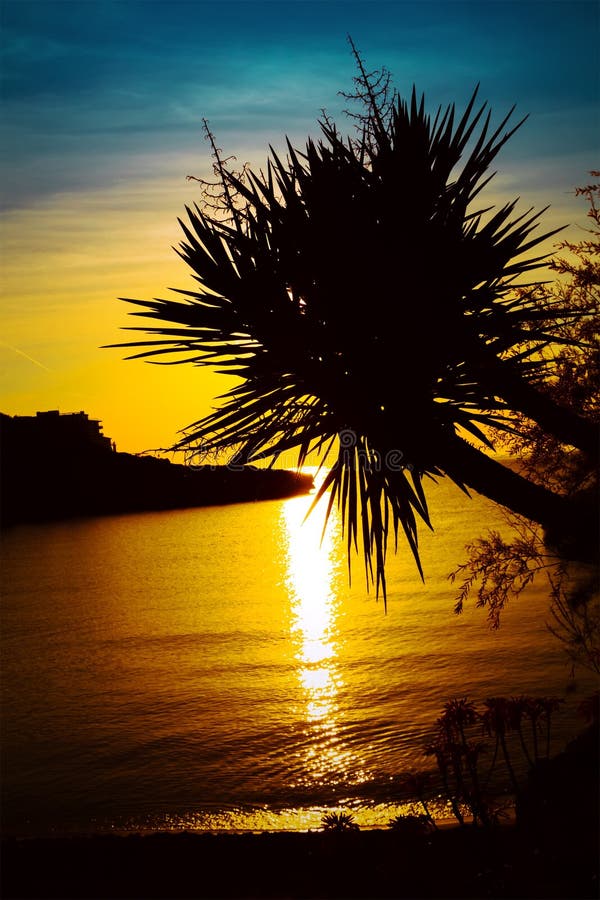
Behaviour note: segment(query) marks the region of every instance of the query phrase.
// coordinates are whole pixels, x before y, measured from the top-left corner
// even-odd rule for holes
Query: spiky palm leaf
[[[453,105],[431,120],[414,91],[410,103],[397,100],[386,117],[372,117],[368,141],[344,140],[328,118],[321,122],[323,138],[299,152],[288,143],[285,161],[272,150],[265,175],[249,172],[245,180],[228,171],[220,160],[218,169],[226,189],[223,216],[188,207],[179,253],[195,274],[197,289],[177,292],[185,299],[128,300],[143,309],[133,314],[172,324],[136,329],[157,337],[121,345],[139,348],[133,357],[211,365],[242,380],[223,399],[223,407],[189,427],[179,446],[201,446],[204,451],[230,450],[238,460],[252,461],[296,448],[301,465],[312,447],[327,448],[341,435],[337,458],[317,497],[330,489],[329,510],[335,501],[341,506],[349,549],[360,542],[368,575],[385,594],[385,558],[388,536],[402,528],[419,566],[417,516],[430,526],[422,478],[448,474],[464,489],[465,481],[456,462],[460,430],[486,442],[485,426],[511,427],[505,414],[518,408],[529,415],[539,396],[534,384],[547,376],[548,361],[540,351],[558,337],[552,324],[570,313],[558,306],[540,309],[531,290],[512,291],[515,281],[540,265],[544,257],[522,257],[554,232],[533,236],[540,213],[513,218],[515,202],[495,212],[472,210],[472,203],[490,178],[489,165],[517,127],[504,131],[511,114],[490,134],[490,114],[475,110],[476,89],[458,123]]]

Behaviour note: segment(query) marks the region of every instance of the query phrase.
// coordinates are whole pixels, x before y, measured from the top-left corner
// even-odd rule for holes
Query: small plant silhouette
[[[435,821],[428,804],[428,793],[431,789],[432,785],[432,781],[431,772],[410,770],[406,774],[404,780],[404,785],[409,795],[417,798],[423,813],[411,813],[410,818],[417,818],[429,823],[432,829],[436,829]],[[406,820],[407,816],[397,816],[388,823],[389,827],[395,827],[393,823],[400,819]]]
[[[486,700],[482,712],[465,698],[453,699],[446,703],[442,714],[436,723],[436,736],[425,749],[425,754],[435,758],[445,795],[459,824],[465,825],[465,810],[471,814],[474,825],[490,826],[497,823],[502,814],[502,809],[488,797],[487,786],[501,759],[504,764],[515,798],[520,798],[523,789],[514,764],[515,748],[520,750],[530,773],[541,760],[547,760],[550,755],[550,736],[552,715],[559,707],[562,701],[556,698],[515,697],[493,697]],[[481,732],[494,741],[492,758],[484,779],[480,770],[483,755],[488,751],[488,745],[477,738]],[[518,739],[518,745],[513,741],[510,746],[507,737],[512,732]],[[540,733],[544,736],[545,754],[540,751]],[[427,805],[420,796],[421,803],[428,813]],[[530,732],[529,742],[526,735]]]
[[[325,831],[334,831],[338,832],[347,831],[355,831],[359,830],[359,826],[354,820],[352,814],[341,812],[331,812],[323,815],[321,821],[321,825]]]
[[[389,820],[388,827],[401,835],[408,838],[425,834],[427,834],[436,829],[435,823],[429,815],[420,814],[418,815],[398,815]]]

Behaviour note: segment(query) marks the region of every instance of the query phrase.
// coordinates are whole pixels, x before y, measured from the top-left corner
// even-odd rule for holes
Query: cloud
[[[39,368],[47,372],[51,371],[50,369],[38,360],[34,358],[20,349],[12,346],[3,341],[0,341],[0,346],[6,348],[11,352],[20,356]]]
[[[597,17],[593,3],[567,2],[342,2],[216,3],[140,0],[90,2],[50,0],[3,0],[3,91],[0,130],[0,165],[3,175],[3,336],[13,349],[2,351],[3,393],[17,413],[21,403],[86,408],[87,395],[97,404],[91,412],[127,428],[127,407],[155,402],[155,421],[173,423],[175,394],[180,426],[209,407],[211,397],[225,389],[219,378],[190,374],[148,375],[149,366],[123,363],[98,347],[125,337],[118,329],[129,320],[117,296],[166,296],[166,286],[190,287],[190,273],[171,249],[181,238],[176,216],[199,197],[199,188],[185,181],[185,175],[211,176],[210,149],[202,134],[202,118],[208,119],[224,154],[264,167],[269,143],[281,148],[285,134],[301,148],[307,134],[318,135],[317,119],[323,106],[345,127],[343,90],[351,90],[355,71],[345,34],[351,33],[370,68],[386,65],[405,96],[415,82],[432,110],[454,100],[460,113],[478,80],[497,124],[516,100],[516,117],[532,114],[497,159],[499,173],[486,193],[492,204],[521,197],[520,210],[552,204],[540,227],[545,230],[585,218],[571,190],[586,179],[597,146],[598,64]],[[170,440],[148,434],[146,446]]]
[[[455,100],[465,104],[476,81],[482,80],[482,93],[501,114],[517,99],[520,112],[536,115],[531,150],[537,152],[569,137],[573,145],[590,140],[581,115],[572,116],[575,100],[592,119],[597,90],[593,51],[583,54],[576,47],[585,27],[592,30],[588,5],[555,2],[550,17],[546,5],[534,3],[254,3],[110,2],[106,3],[6,1],[2,37],[5,59],[0,165],[12,175],[4,181],[4,207],[27,206],[37,197],[115,184],[134,158],[201,152],[201,120],[207,118],[226,152],[236,153],[239,143],[280,142],[285,133],[298,140],[309,131],[318,132],[314,122],[323,106],[337,116],[346,104],[337,92],[352,89],[353,63],[345,33],[352,33],[369,67],[387,65],[404,93],[416,82],[432,106]],[[562,110],[561,128],[552,133],[542,116]]]

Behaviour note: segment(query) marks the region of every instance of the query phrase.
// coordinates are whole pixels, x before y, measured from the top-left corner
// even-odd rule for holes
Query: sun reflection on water
[[[282,514],[288,549],[287,568],[287,586],[292,604],[291,630],[296,648],[297,670],[306,701],[307,718],[311,721],[332,720],[338,687],[336,625],[338,599],[335,593],[337,563],[334,545],[334,527],[328,527],[323,534],[323,516],[318,508],[305,518],[313,497],[301,497],[284,504]]]
[[[362,762],[344,740],[340,704],[343,681],[340,655],[342,651],[339,627],[340,605],[339,592],[345,577],[343,553],[340,554],[340,520],[333,509],[327,529],[323,530],[325,503],[305,517],[313,498],[303,497],[288,501],[282,508],[282,522],[287,548],[287,569],[286,584],[291,604],[291,631],[296,661],[296,674],[301,692],[304,716],[309,728],[308,740],[302,751],[304,767],[311,782],[331,785],[355,783],[369,778]]]

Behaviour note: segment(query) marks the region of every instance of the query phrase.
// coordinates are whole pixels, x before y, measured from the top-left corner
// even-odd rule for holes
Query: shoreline
[[[34,838],[2,838],[1,848],[2,900],[221,900],[271,898],[283,900],[392,900],[472,900],[597,900],[599,887],[598,728],[593,725],[559,755],[543,765],[520,799],[516,822],[486,828],[456,824],[426,833],[377,827],[357,830],[271,831],[239,833],[191,832],[187,831]]]
[[[426,835],[411,836],[380,828],[343,832],[328,831],[240,833],[157,832],[153,834],[101,835],[42,838],[2,838],[2,895],[5,900],[57,899],[66,900],[129,900],[179,898],[402,898],[581,898],[597,898],[598,882],[597,832],[564,824],[566,828],[534,831],[510,824],[487,830],[469,826],[444,828]]]

